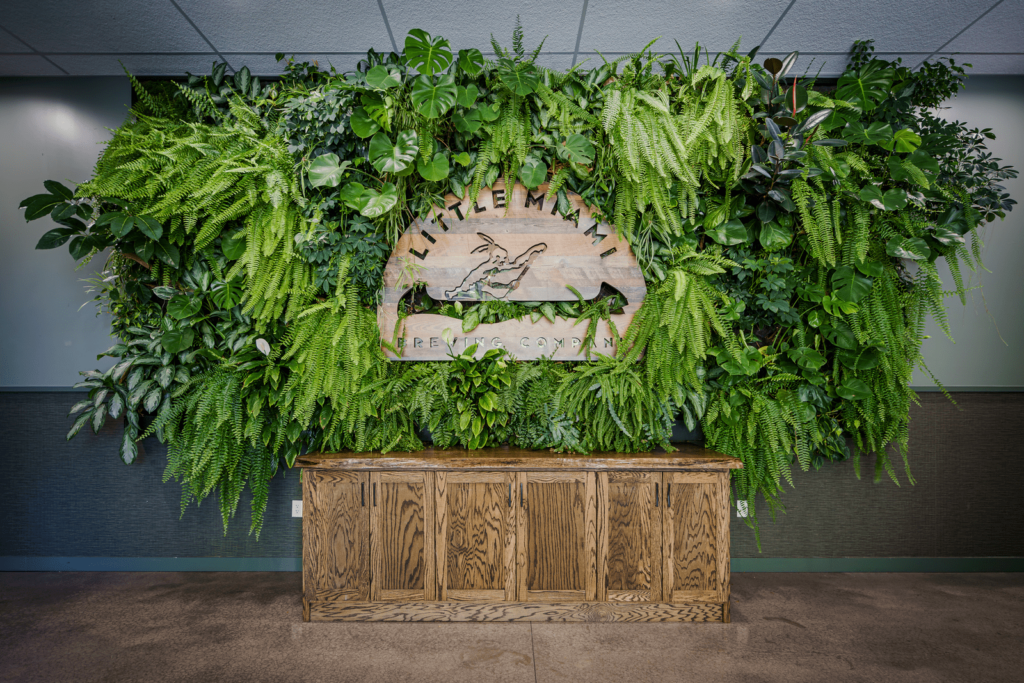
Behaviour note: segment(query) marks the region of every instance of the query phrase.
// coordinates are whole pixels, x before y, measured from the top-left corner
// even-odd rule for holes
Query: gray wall
[[[988,144],[994,155],[1021,172],[1023,176],[1004,183],[1007,189],[1020,204],[1003,220],[985,226],[982,231],[986,247],[983,253],[984,264],[990,272],[965,273],[965,280],[985,288],[970,294],[966,308],[954,297],[946,300],[953,343],[934,322],[929,322],[928,333],[932,336],[923,345],[924,360],[939,380],[949,389],[1024,389],[1024,278],[1021,273],[1024,262],[1024,76],[981,76],[967,79],[967,89],[939,113],[948,120],[961,120],[976,128],[992,128],[998,138]],[[916,387],[927,388],[934,386],[927,374],[919,370],[912,381]],[[947,268],[942,265],[943,278],[949,289],[954,287]]]
[[[48,217],[26,224],[18,204],[25,197],[45,192],[42,181],[53,178],[73,188],[75,183],[87,180],[102,149],[98,144],[110,138],[109,128],[117,128],[125,118],[130,100],[129,82],[123,77],[48,79],[0,79],[0,331],[0,387],[68,387],[79,381],[78,371],[109,366],[109,358],[97,363],[96,356],[110,346],[108,319],[96,316],[93,303],[79,309],[91,296],[84,291],[82,279],[92,277],[103,267],[103,255],[99,255],[87,266],[76,271],[66,246],[46,252],[33,249],[41,234],[56,226]]]

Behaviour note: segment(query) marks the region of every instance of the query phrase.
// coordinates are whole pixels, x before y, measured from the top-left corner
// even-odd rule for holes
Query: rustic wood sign
[[[429,220],[416,220],[400,238],[385,268],[383,301],[377,312],[382,339],[393,341],[400,354],[384,349],[389,357],[405,360],[444,360],[476,343],[478,356],[493,348],[505,348],[518,359],[529,360],[544,356],[562,360],[583,360],[583,341],[588,322],[557,318],[554,323],[544,318],[533,324],[529,317],[482,325],[463,335],[460,320],[439,314],[418,313],[399,320],[399,303],[416,283],[425,283],[427,294],[436,301],[460,301],[466,304],[489,300],[556,302],[578,300],[568,286],[574,287],[587,302],[597,297],[604,284],[618,291],[627,301],[621,313],[611,316],[620,335],[624,333],[646,295],[646,284],[628,243],[618,237],[610,224],[595,220],[579,195],[568,194],[573,209],[568,219],[560,215],[552,200],[545,199],[546,184],[531,192],[518,183],[508,192],[502,183],[482,190],[476,203],[450,194]],[[599,321],[594,352],[613,354],[619,340],[605,321]]]

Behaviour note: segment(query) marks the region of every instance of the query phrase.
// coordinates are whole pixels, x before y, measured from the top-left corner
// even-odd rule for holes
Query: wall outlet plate
[[[748,501],[737,501],[737,517],[742,518],[748,517]],[[301,501],[299,501],[300,505],[301,508]]]
[[[301,518],[303,514],[303,500],[292,500],[292,517],[297,517]]]

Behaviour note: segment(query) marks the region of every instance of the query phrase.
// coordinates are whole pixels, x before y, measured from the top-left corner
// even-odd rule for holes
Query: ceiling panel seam
[[[772,34],[780,24],[785,17],[796,2],[796,0],[791,0],[789,4],[782,13],[765,36],[760,45],[765,45]]]
[[[186,20],[198,34],[227,66],[233,74],[235,72],[234,68],[217,48],[212,43],[191,18],[184,11],[175,0],[169,0],[171,3]]]
[[[376,0],[383,20],[394,52],[399,53],[396,42],[388,19],[386,13],[382,0]]]
[[[581,13],[581,16],[578,29],[578,33],[573,54],[573,58],[571,64],[573,67],[576,65],[579,53],[586,15],[589,0],[584,0]]]
[[[913,68],[919,68],[929,59],[940,52],[962,34],[983,18],[1003,2],[1003,0],[997,0],[992,6],[962,29],[925,58]]]
[[[42,58],[59,70],[65,75],[70,75],[68,71],[67,71],[44,54],[35,49],[35,48],[6,28],[0,25],[0,30],[2,30],[8,34],[16,40],[24,45],[36,55]],[[11,54],[24,55],[24,53],[6,53]]]

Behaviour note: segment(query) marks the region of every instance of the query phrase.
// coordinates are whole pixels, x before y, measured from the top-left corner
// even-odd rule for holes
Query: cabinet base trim
[[[691,604],[582,602],[574,603],[492,603],[454,602],[417,602],[397,603],[304,601],[304,619],[309,621],[448,622],[729,622],[729,603],[695,603]]]

